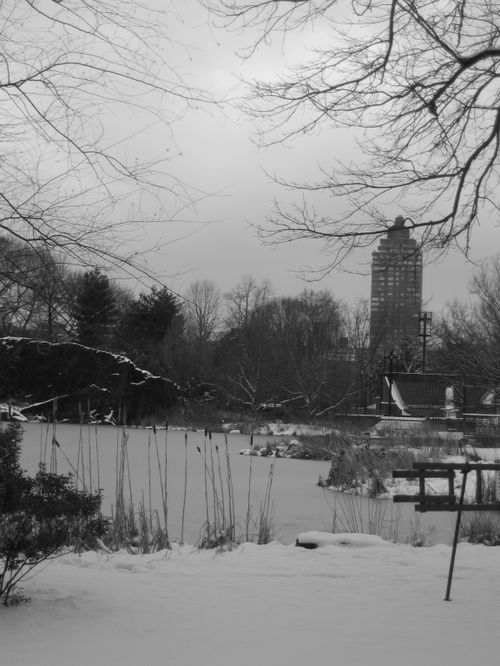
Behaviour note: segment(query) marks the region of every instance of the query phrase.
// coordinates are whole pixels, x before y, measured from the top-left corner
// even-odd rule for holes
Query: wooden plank
[[[480,470],[476,470],[476,496],[475,500],[477,505],[482,504],[483,492],[483,488],[482,475]]]
[[[393,502],[409,502],[435,504],[451,503],[455,501],[455,496],[445,495],[428,495],[424,494],[416,495],[399,495],[393,495]]]
[[[422,477],[427,478],[445,478],[443,479],[455,478],[455,472],[452,470],[445,471],[433,470],[426,471],[422,470],[394,470],[392,473],[393,478],[403,478],[414,479]]]
[[[426,493],[426,489],[425,480],[423,473],[421,473],[419,479],[419,492],[420,496],[425,497]]]
[[[462,511],[474,512],[475,511],[480,512],[489,511],[493,512],[496,511],[500,511],[500,504],[464,504],[460,506],[458,503],[448,504],[438,504],[420,503],[415,505],[415,511],[421,512],[434,511],[444,511],[455,512],[459,510]]]
[[[461,463],[439,462],[413,462],[413,468],[417,470],[441,470],[445,469],[462,471],[467,470],[467,471],[482,470],[495,470],[500,471],[500,463]]]
[[[448,482],[448,494],[451,495],[449,496],[454,495],[454,480],[455,474],[454,472],[450,470],[452,476],[450,475]]]

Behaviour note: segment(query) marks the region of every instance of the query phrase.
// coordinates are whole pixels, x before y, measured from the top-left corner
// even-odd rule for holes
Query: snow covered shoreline
[[[187,666],[202,663],[220,666],[271,664],[278,666],[298,666],[308,662],[364,666],[368,663],[386,666],[436,666],[446,660],[456,666],[467,666],[471,663],[493,663],[498,651],[497,631],[499,617],[500,559],[497,548],[459,544],[451,602],[443,602],[450,551],[444,544],[425,549],[386,542],[376,536],[329,534],[315,551],[274,543],[264,546],[246,543],[230,552],[199,551],[189,545],[148,555],[89,553],[65,556],[54,561],[25,583],[25,593],[33,599],[29,605],[0,609],[1,666],[89,666],[148,666],[159,662]]]

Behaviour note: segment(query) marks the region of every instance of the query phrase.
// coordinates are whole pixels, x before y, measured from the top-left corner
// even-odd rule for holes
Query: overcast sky
[[[307,284],[296,274],[303,268],[319,268],[329,260],[322,252],[321,244],[313,240],[296,242],[274,248],[263,246],[251,224],[260,224],[272,208],[273,197],[285,201],[289,195],[270,180],[265,171],[291,177],[295,180],[315,180],[318,164],[329,166],[330,156],[344,157],[350,147],[341,134],[325,130],[319,135],[306,137],[289,147],[277,146],[267,150],[259,149],[253,141],[255,133],[250,120],[229,105],[194,107],[172,126],[172,136],[158,135],[158,127],[153,126],[139,137],[141,147],[148,144],[156,150],[167,147],[171,154],[170,172],[190,187],[197,203],[179,212],[180,222],[164,225],[151,225],[144,236],[136,240],[138,247],[156,246],[156,250],[148,256],[148,262],[161,275],[168,285],[181,292],[194,280],[212,280],[224,291],[231,290],[245,274],[271,280],[277,295],[293,295],[307,287],[331,289],[337,298],[350,302],[360,298],[370,298],[370,257],[372,249],[353,255],[343,271],[335,271],[319,283]],[[188,47],[172,49],[179,74],[199,87],[208,89],[215,98],[243,92],[238,77],[269,76],[279,71],[288,59],[299,56],[310,38],[323,39],[324,34],[304,35],[302,44],[288,44],[284,53],[277,47],[248,62],[242,61],[233,53],[243,40],[241,35],[209,27],[205,11],[193,0],[189,0],[181,9],[185,23],[175,28],[175,33]],[[452,250],[438,263],[429,263],[424,270],[424,299],[426,309],[439,313],[449,300],[466,298],[467,285],[477,266],[466,261],[460,252]],[[495,228],[488,222],[476,231],[472,241],[471,258],[476,261],[496,253]],[[174,202],[165,200],[166,211]]]

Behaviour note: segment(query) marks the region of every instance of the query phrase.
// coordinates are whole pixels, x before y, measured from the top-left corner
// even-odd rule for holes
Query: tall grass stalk
[[[247,503],[247,507],[245,529],[245,540],[248,541],[249,539],[249,529],[251,513],[251,492],[252,474],[253,448],[253,434],[250,437],[250,451],[249,474],[248,482]]]
[[[117,472],[115,483],[115,505],[112,517],[112,531],[113,547],[118,548],[124,545],[129,546],[133,541],[135,534],[135,524],[131,482],[130,475],[130,466],[128,460],[128,436],[124,429],[121,433],[121,440],[118,447],[117,454],[116,468]],[[128,485],[128,503],[125,497],[126,489],[126,485]]]
[[[133,506],[132,479],[130,471],[130,463],[128,449],[128,434],[124,439],[125,463],[126,461],[128,481],[129,497],[130,506],[134,507]]]
[[[460,528],[460,539],[475,544],[496,545],[500,545],[500,516],[495,512],[470,512],[463,516]]]
[[[89,481],[89,487],[91,493],[93,490],[92,465],[92,459],[91,434],[90,411],[90,401],[87,402],[87,414],[88,422],[87,429],[88,457]]]
[[[95,445],[96,466],[97,476],[97,490],[101,490],[100,469],[100,459],[99,446],[98,427],[97,422],[94,427]]]
[[[235,543],[235,501],[228,442],[225,436],[225,471],[221,457],[221,452],[218,445],[211,443],[210,459],[206,457],[199,446],[196,447],[202,459],[204,467],[204,475],[207,480],[207,498],[206,506],[210,507],[211,519],[203,525],[198,546],[206,548],[229,548]]]
[[[120,471],[120,464],[121,460],[120,451],[120,432],[123,438],[123,430],[117,429],[116,432],[116,437],[115,460],[115,500],[116,498],[118,482]]]
[[[168,433],[169,425],[168,421],[165,421],[165,445],[164,466],[163,497],[163,505],[164,521],[165,537],[169,547],[170,547],[168,527]],[[156,428],[154,428],[155,436],[156,438]]]
[[[43,455],[41,458],[40,462],[45,465],[47,460],[47,452],[49,435],[50,427],[50,416],[47,421],[47,426],[45,432],[45,439],[43,451]]]
[[[52,430],[51,449],[51,453],[50,464],[49,469],[51,473],[56,474],[57,472],[57,441],[56,437],[57,419],[57,397],[53,401],[53,409]]]
[[[148,473],[148,483],[149,519],[150,523],[149,527],[152,532],[152,490],[151,467],[151,439],[149,431],[148,433],[147,451]]]
[[[206,523],[206,529],[207,533],[210,533],[210,521],[209,512],[208,489],[208,471],[206,463],[207,445],[207,436],[208,432],[206,427],[205,429],[204,434],[204,451],[203,455],[204,467],[204,479],[205,501]],[[201,453],[200,449],[197,450]]]
[[[50,419],[50,418],[47,421],[47,425],[45,428],[41,427],[40,430],[40,458],[38,462],[44,466],[47,461],[47,448],[49,444]]]
[[[158,472],[162,502],[165,537],[167,542],[169,541],[168,534],[168,521],[167,498],[167,487],[166,480],[167,468],[166,470],[167,461],[165,456],[165,467],[162,475],[162,467],[161,465],[159,448],[158,444],[156,427],[153,424],[153,430],[157,463]],[[165,448],[167,444],[165,441]]]
[[[116,429],[115,456],[115,486],[108,534],[102,539],[105,545],[114,549],[125,547],[134,552],[149,552],[154,548],[169,548],[168,515],[168,423],[165,432],[165,444],[164,459],[160,438],[155,425],[148,434],[147,445],[147,481],[139,496],[139,502],[134,505],[133,487],[132,450],[129,451],[130,435],[125,427]],[[243,539],[266,543],[271,539],[271,518],[273,511],[272,492],[276,461],[276,455],[271,462],[264,493],[257,516],[252,515],[252,493],[255,487],[253,454],[249,460],[246,505],[246,518],[243,510],[243,525],[237,525],[236,504],[231,465],[230,444],[228,436],[224,434],[224,445],[219,444],[207,428],[202,445],[196,447],[203,461],[202,498],[204,493],[205,508],[201,507],[205,519],[198,545],[207,548],[226,548]],[[87,490],[101,483],[101,455],[99,437],[100,429],[94,422],[87,428],[84,412],[81,416],[75,467],[68,458],[57,440],[53,422],[43,427],[40,443],[40,455],[48,454],[49,436],[54,450],[50,454],[52,468],[64,458],[74,475],[77,486]],[[180,541],[184,543],[188,486],[189,458],[188,435],[187,431],[184,435],[184,481]],[[161,498],[161,508],[154,506],[157,479],[159,479]],[[253,435],[250,439],[251,454],[255,453]],[[43,442],[44,431],[47,438]]]
[[[228,535],[231,541],[235,541],[235,506],[234,491],[231,468],[229,447],[227,434],[224,435],[225,447],[226,469],[226,483],[228,491],[228,509],[229,517],[228,515],[229,529],[230,531]]]
[[[79,417],[80,415],[79,424],[79,435],[77,455],[77,470],[80,471],[81,469],[81,477],[83,488],[84,489],[86,488],[85,477],[85,466],[84,462],[83,441],[83,415],[80,403],[79,410]]]
[[[112,509],[112,532],[113,548],[119,547],[126,541],[130,531],[125,499],[125,483],[126,457],[125,453],[127,444],[127,436],[124,430],[121,431],[121,441],[117,441],[117,445],[115,491],[115,501],[114,512]]]
[[[399,518],[394,516],[391,504],[385,500],[370,500],[351,493],[335,493],[332,511],[332,532],[363,533],[377,535],[393,541],[397,540],[397,536]]]
[[[257,538],[258,544],[266,544],[271,541],[273,529],[272,522],[272,518],[274,506],[271,502],[271,492],[273,483],[275,463],[276,463],[276,454],[275,452],[269,470],[263,502],[261,504],[259,514],[258,533]]]
[[[117,445],[115,506],[112,512],[112,525],[109,536],[113,548],[125,547],[132,552],[148,553],[154,550],[169,548],[170,544],[166,530],[162,525],[157,511],[152,508],[151,500],[147,497],[149,505],[147,509],[144,488],[141,492],[141,499],[137,512],[135,511],[132,494],[130,468],[128,450],[128,436],[123,429],[121,440]],[[159,475],[162,479],[161,465],[159,465]],[[149,465],[150,478],[152,476],[151,464]],[[128,499],[126,499],[127,485],[128,487]],[[149,447],[151,447],[150,438],[149,439]]]
[[[72,462],[68,457],[61,446],[58,440],[54,440],[60,453],[66,461],[68,465],[68,466],[75,477],[75,485],[78,489],[78,483],[79,479],[78,476],[78,472],[75,468]]]
[[[217,532],[218,530],[218,512],[216,503],[216,499],[218,495],[217,491],[216,493],[215,478],[214,457],[213,453],[212,432],[209,430],[208,434],[209,438],[209,442],[211,465],[211,475],[210,475],[212,486],[213,513],[214,523],[214,531]]]
[[[221,464],[219,448],[217,444],[215,446],[217,460],[218,474],[219,485],[220,489],[221,505],[221,514],[222,525],[226,525],[225,495]]]
[[[200,453],[204,466],[206,480],[207,478],[206,513],[207,517],[210,513],[209,506],[213,506],[213,511],[214,519],[211,523],[209,518],[203,527],[200,542],[201,547],[207,548],[225,545],[228,541],[227,530],[227,525],[223,524],[221,518],[222,506],[217,489],[215,478],[212,476],[207,459],[198,446],[196,450]],[[212,502],[209,501],[208,484],[209,481],[212,495]]]
[[[184,437],[185,450],[184,459],[184,475],[183,498],[182,508],[181,525],[181,533],[180,542],[182,546],[184,542],[184,534],[185,516],[187,496],[188,476],[188,436],[186,431]]]
[[[40,430],[39,449],[39,462],[42,462],[43,446],[43,437],[42,435],[43,431],[41,427]]]

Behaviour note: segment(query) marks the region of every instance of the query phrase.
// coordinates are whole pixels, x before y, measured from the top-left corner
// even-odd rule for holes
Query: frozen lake
[[[110,513],[115,501],[117,453],[122,445],[123,432],[127,437],[128,468],[130,472],[130,486],[135,507],[143,499],[147,509],[151,495],[151,506],[162,515],[161,484],[158,469],[158,457],[163,468],[167,449],[168,527],[171,540],[180,539],[184,487],[187,434],[187,484],[184,535],[184,542],[196,544],[205,519],[205,482],[203,454],[206,448],[209,468],[213,454],[215,475],[218,480],[218,447],[224,484],[226,471],[225,438],[220,434],[213,434],[211,442],[202,431],[157,430],[156,435],[149,429],[57,424],[55,434],[59,447],[52,447],[53,426],[26,422],[21,459],[22,466],[31,474],[36,472],[39,460],[61,473],[78,472],[78,482],[94,489],[103,488],[103,512]],[[320,475],[327,476],[330,463],[279,458],[275,462],[271,499],[274,508],[273,519],[275,538],[284,543],[293,543],[298,533],[309,530],[330,530],[335,519],[338,532],[349,521],[352,530],[354,522],[362,532],[371,523],[383,524],[388,539],[395,533],[403,542],[412,529],[416,516],[412,505],[395,505],[389,500],[369,500],[340,494],[319,488],[316,484]],[[251,471],[250,499],[252,516],[256,520],[265,494],[272,458],[240,455],[240,451],[250,447],[250,436],[230,433],[227,438],[237,517],[237,535],[245,534],[245,518],[247,511],[250,465]],[[424,514],[419,518],[422,531],[427,534],[432,531],[429,542],[451,542],[453,518],[447,514]],[[254,445],[261,446],[273,438],[267,437],[254,437]],[[126,485],[129,496],[127,475]]]

